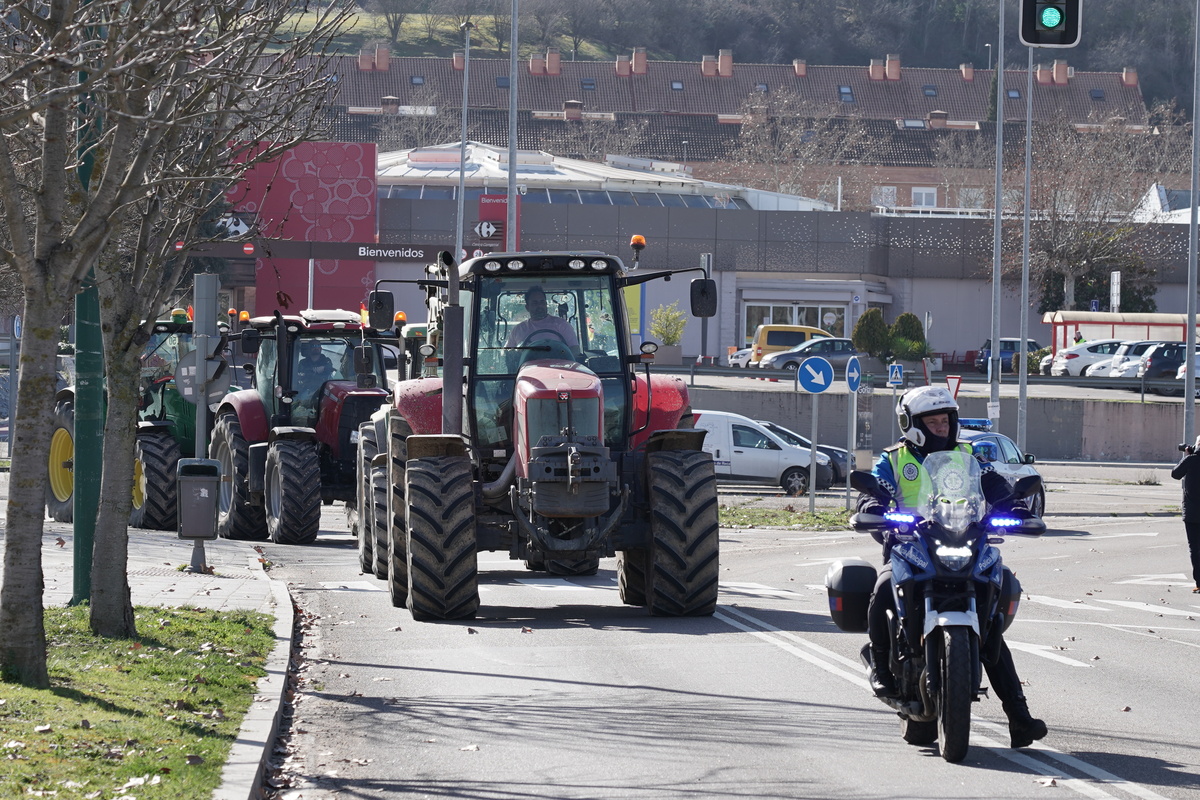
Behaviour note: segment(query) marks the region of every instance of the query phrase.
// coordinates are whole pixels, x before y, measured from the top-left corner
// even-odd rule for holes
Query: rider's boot
[[[1009,721],[1010,743],[1011,748],[1020,748],[1028,746],[1047,735],[1048,729],[1043,720],[1031,717],[1025,697],[1022,697],[1002,704]]]
[[[869,682],[872,690],[877,697],[898,697],[899,693],[894,676],[889,668],[890,654],[887,650],[881,650],[872,646],[871,650],[872,658],[872,668],[869,674]]]

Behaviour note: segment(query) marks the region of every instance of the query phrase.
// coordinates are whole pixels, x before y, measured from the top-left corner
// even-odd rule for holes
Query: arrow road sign
[[[847,363],[845,376],[849,391],[852,393],[857,393],[861,380],[861,371],[858,359],[852,356]]]
[[[797,372],[797,379],[804,390],[809,393],[818,394],[828,389],[834,380],[833,368],[829,361],[819,356],[813,356],[803,362]]]

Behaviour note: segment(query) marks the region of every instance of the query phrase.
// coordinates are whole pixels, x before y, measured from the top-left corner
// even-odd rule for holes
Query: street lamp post
[[[683,150],[683,163],[684,169],[686,172],[687,156],[687,152],[688,140],[685,139],[681,142]]]
[[[988,57],[988,70],[990,71],[992,67],[992,49],[993,45],[991,43],[987,43],[984,45],[987,49]]]
[[[467,151],[468,91],[469,85],[469,67],[471,31],[475,26],[468,20],[459,27],[464,34],[464,52],[462,101],[460,135],[460,158],[458,182],[457,212],[455,250],[454,257],[456,261],[463,257],[465,198],[465,174]],[[451,298],[452,303],[457,301],[457,281],[453,281],[454,294]]]
[[[463,254],[465,199],[465,170],[466,166],[470,36],[470,32],[474,25],[468,21],[461,26],[465,40],[461,127],[460,157],[458,184],[456,235],[456,251],[450,264],[446,265],[447,277],[446,305],[442,312],[442,323],[446,332],[454,331],[454,335],[443,336],[443,378],[444,386],[442,408],[442,433],[455,434],[462,432],[462,384],[464,342],[462,337],[464,314],[460,302],[460,286],[457,265]]]

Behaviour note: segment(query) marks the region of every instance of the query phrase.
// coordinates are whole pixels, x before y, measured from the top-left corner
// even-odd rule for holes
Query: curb
[[[273,628],[276,643],[265,663],[266,675],[258,680],[254,699],[244,718],[236,739],[232,745],[221,775],[221,782],[212,795],[212,800],[257,800],[262,797],[260,790],[277,732],[284,703],[291,654],[294,617],[292,599],[285,582],[269,578],[257,554],[249,557],[250,567],[262,573],[264,580],[270,581],[272,593],[270,608],[264,607],[258,610],[273,613],[275,620]]]

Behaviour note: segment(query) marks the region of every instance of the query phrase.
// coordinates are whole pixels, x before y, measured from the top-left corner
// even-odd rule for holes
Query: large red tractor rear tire
[[[665,616],[708,615],[715,611],[718,592],[719,562],[719,525],[715,474],[711,455],[701,451],[662,451],[649,454],[648,462],[652,544],[649,553],[646,591],[648,608],[652,614]]]
[[[309,544],[318,536],[321,507],[321,478],[319,457],[315,445],[310,441],[278,440],[269,445],[266,461],[264,495],[266,522],[271,541],[280,544]]]
[[[249,449],[236,414],[222,414],[216,423],[209,449],[210,458],[220,461],[222,472],[218,519],[218,535],[223,538],[246,540],[265,540],[268,534],[262,505],[252,505],[249,489]]]
[[[390,490],[388,483],[388,470],[386,465],[372,466],[369,474],[372,494],[372,509],[371,513],[373,545],[373,574],[381,580],[388,580],[390,551],[389,534],[390,529],[388,501]]]
[[[396,535],[396,529],[387,523],[388,516],[377,519],[377,530],[382,528],[388,544],[388,553],[386,581],[392,605],[397,608],[406,608],[409,589],[407,542],[402,530],[400,535]],[[391,488],[388,484],[388,475],[385,469],[375,469],[372,477],[376,484],[377,497],[382,496],[385,500]]]
[[[175,439],[164,431],[139,435],[135,442],[135,463],[133,495],[133,504],[129,524],[134,527],[167,531],[176,530],[178,497],[177,486],[177,466],[181,455],[179,446]]]
[[[413,434],[411,426],[397,410],[391,409],[388,416],[388,451],[389,455],[388,474],[388,481],[390,485],[389,510],[389,523],[390,527],[387,539],[389,543],[394,540],[407,565],[406,552],[407,542],[406,523],[407,505],[405,493],[405,471],[407,460],[407,437]],[[403,592],[407,595],[407,578]],[[399,572],[406,574],[407,566]]]
[[[357,488],[356,506],[357,510],[355,532],[357,540],[360,569],[365,573],[372,574],[374,570],[374,520],[373,515],[374,501],[370,483],[371,475],[371,461],[379,451],[374,424],[368,421],[360,424],[358,446],[358,464],[356,476]]]
[[[479,606],[473,471],[470,460],[461,456],[409,460],[405,473],[407,508],[408,608],[416,620],[469,618],[474,616]]]

